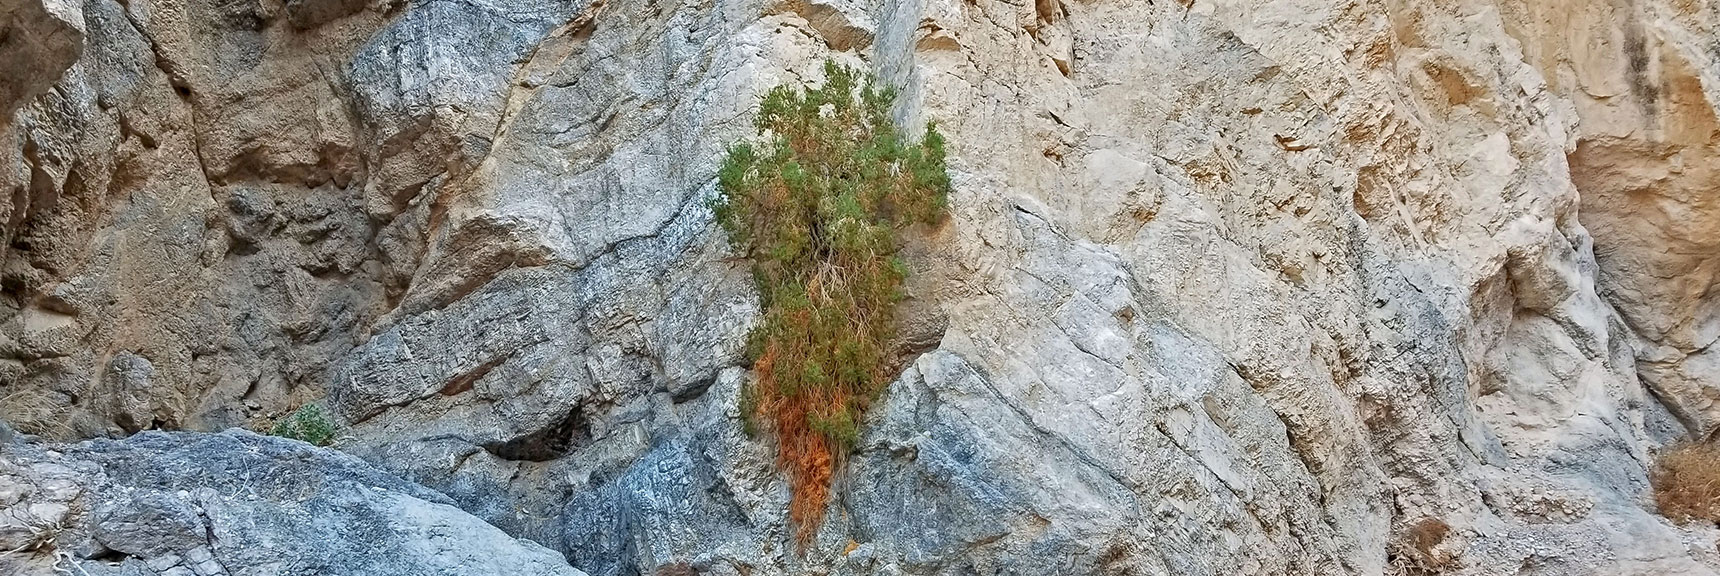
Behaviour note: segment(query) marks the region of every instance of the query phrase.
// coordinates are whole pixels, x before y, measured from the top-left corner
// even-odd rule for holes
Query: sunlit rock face
[[[1654,514],[1647,473],[1662,446],[1720,430],[1720,138],[1719,8],[1700,0],[1206,1],[730,0],[0,1],[0,235],[0,419],[42,443],[160,430],[266,429],[300,404],[321,402],[343,427],[335,447],[433,491],[513,537],[533,540],[591,575],[700,574],[1710,574],[1720,570],[1713,526],[1678,526]],[[817,81],[826,58],[866,69],[899,91],[895,118],[912,132],[933,121],[950,141],[950,221],[909,231],[902,376],[872,406],[859,449],[845,457],[824,524],[805,547],[796,542],[768,433],[750,438],[739,423],[746,335],[760,311],[748,271],[705,208],[726,146],[750,134],[758,95],[780,83]]]

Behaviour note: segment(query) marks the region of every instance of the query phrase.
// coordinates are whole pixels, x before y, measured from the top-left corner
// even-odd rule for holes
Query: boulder
[[[351,456],[296,441],[235,430],[217,434],[145,432],[123,440],[96,440],[60,446],[23,442],[0,445],[0,546],[12,552],[0,557],[0,572],[22,575],[66,573],[188,576],[288,574],[583,576],[559,555],[530,541],[516,539],[453,506],[446,496],[381,472]]]

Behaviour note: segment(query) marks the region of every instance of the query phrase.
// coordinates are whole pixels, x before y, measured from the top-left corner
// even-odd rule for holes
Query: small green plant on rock
[[[719,172],[720,193],[711,207],[733,244],[750,258],[764,318],[750,335],[748,353],[756,378],[742,392],[748,430],[767,429],[776,435],[779,462],[792,486],[790,515],[804,544],[822,519],[829,486],[841,457],[859,441],[858,425],[867,406],[894,377],[886,372],[895,338],[895,309],[907,269],[897,257],[898,231],[917,223],[937,223],[944,219],[949,188],[943,136],[930,124],[920,142],[910,142],[895,126],[889,112],[895,93],[853,70],[826,61],[824,85],[817,87],[778,86],[765,95],[754,123],[761,139],[732,146]]]
[[[308,404],[301,407],[278,422],[271,432],[272,435],[299,440],[318,446],[327,446],[334,440],[337,430],[336,425],[319,404]]]

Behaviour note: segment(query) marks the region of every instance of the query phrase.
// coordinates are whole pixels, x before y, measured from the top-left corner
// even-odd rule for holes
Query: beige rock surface
[[[416,2],[91,0],[82,6],[82,51],[0,52],[43,79],[0,127],[0,195],[9,201],[0,332],[0,416],[25,432],[66,439],[164,428],[264,427],[299,404],[323,400],[346,422],[340,447],[438,491],[501,529],[560,551],[589,574],[631,574],[682,561],[705,573],[1510,574],[1714,574],[1720,567],[1713,526],[1677,526],[1653,513],[1646,474],[1661,446],[1720,429],[1720,208],[1718,6],[1701,0],[1362,1],[1356,0],[848,0],[681,2],[426,0]],[[813,81],[825,56],[868,67],[903,91],[897,115],[906,127],[936,121],[951,140],[952,220],[911,245],[913,331],[938,349],[912,361],[876,411],[819,538],[803,557],[792,551],[768,444],[739,433],[740,345],[757,309],[746,278],[703,209],[723,147],[745,133],[756,94],[782,81]]]
[[[1525,44],[1538,45],[1531,62],[1573,102],[1582,120],[1575,133],[1575,150],[1568,156],[1573,184],[1581,191],[1583,222],[1595,233],[1600,292],[1613,304],[1638,338],[1638,372],[1687,426],[1703,436],[1711,435],[1717,425],[1714,401],[1720,386],[1710,346],[1720,337],[1720,313],[1712,296],[1720,268],[1720,205],[1715,193],[1720,183],[1720,135],[1714,107],[1715,61],[1710,49],[1716,18],[1713,6],[1691,3],[1634,6],[1602,3],[1561,5],[1523,15]]]

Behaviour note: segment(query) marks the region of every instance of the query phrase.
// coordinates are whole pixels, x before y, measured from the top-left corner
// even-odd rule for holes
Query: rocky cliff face
[[[1359,1],[1349,0],[827,0],[763,1],[309,0],[0,0],[0,213],[5,213],[0,352],[0,419],[53,441],[155,429],[263,428],[304,402],[325,402],[346,425],[338,448],[431,489],[512,536],[537,541],[592,575],[648,574],[667,565],[713,574],[1385,574],[1709,574],[1720,570],[1714,527],[1676,526],[1654,514],[1645,475],[1662,445],[1720,429],[1720,149],[1719,6],[1700,0]],[[882,399],[839,480],[825,527],[805,550],[796,549],[768,439],[747,439],[738,426],[742,344],[758,308],[748,279],[704,209],[724,146],[747,133],[756,95],[778,83],[814,80],[825,57],[863,66],[904,91],[896,116],[906,127],[936,120],[951,142],[952,220],[912,247],[908,337],[922,351]]]

